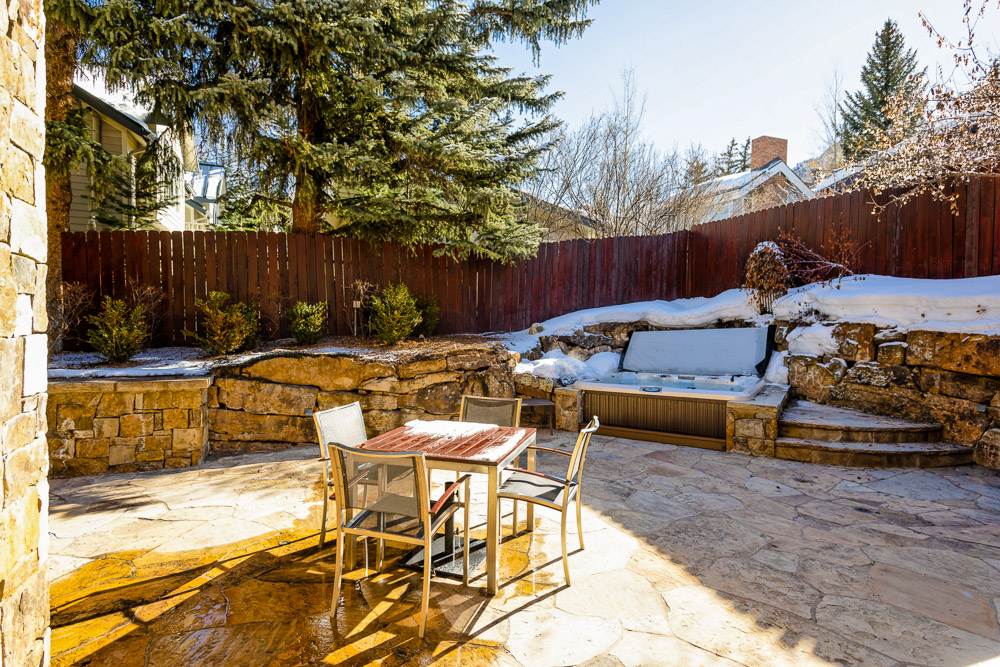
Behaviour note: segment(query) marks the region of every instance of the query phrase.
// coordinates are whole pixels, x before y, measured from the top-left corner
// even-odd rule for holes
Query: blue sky
[[[818,122],[814,108],[836,66],[843,75],[846,90],[858,89],[861,66],[878,30],[888,16],[896,20],[923,65],[948,64],[950,59],[927,35],[916,12],[922,9],[935,24],[955,38],[962,36],[961,0],[789,0],[743,1],[605,0],[590,13],[595,22],[583,37],[561,47],[545,46],[538,69],[522,45],[499,45],[495,52],[518,72],[552,74],[551,89],[566,93],[554,112],[571,127],[610,104],[612,86],[618,86],[622,68],[633,67],[639,89],[646,93],[646,132],[661,150],[700,141],[710,153],[722,150],[731,137],[770,135],[789,139],[789,160],[792,164],[818,153]],[[995,46],[1000,27],[1000,11],[994,8],[977,30],[977,39]]]

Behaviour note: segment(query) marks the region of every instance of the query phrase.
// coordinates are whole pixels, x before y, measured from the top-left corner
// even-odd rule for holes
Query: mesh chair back
[[[314,418],[321,448],[325,448],[330,442],[351,447],[355,447],[367,441],[367,435],[360,403],[355,402],[350,404],[314,413]]]
[[[330,446],[333,458],[338,495],[344,508],[364,512],[379,513],[396,517],[421,518],[427,512],[426,469],[422,453],[387,454],[375,453],[344,446],[335,443]]]
[[[571,455],[568,472],[566,477],[567,481],[571,481],[580,473],[592,435],[599,427],[599,421],[597,416],[594,416],[588,425],[579,433],[577,442]]]
[[[493,424],[503,427],[519,427],[520,407],[520,399],[477,397],[479,396],[463,396],[459,420],[463,422],[469,422]]]

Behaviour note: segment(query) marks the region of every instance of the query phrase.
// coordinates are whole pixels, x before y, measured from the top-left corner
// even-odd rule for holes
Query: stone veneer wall
[[[732,401],[727,403],[726,420],[726,449],[756,456],[775,457],[779,416],[787,401],[789,392],[787,387],[775,385],[768,385],[749,401]]]
[[[399,358],[376,353],[318,355],[314,354],[281,354],[222,369],[209,392],[209,416],[211,449],[219,453],[280,448],[317,443],[312,412],[360,401],[369,436],[383,433],[414,419],[457,419],[462,394],[502,397],[515,396],[512,372],[517,357],[498,344],[481,345],[459,345],[447,350],[418,351]]]
[[[108,472],[127,472],[196,465],[206,456],[208,447],[207,394],[212,381],[210,377],[143,380],[97,380],[52,382],[49,386],[48,415],[48,449],[53,478]]]
[[[47,360],[45,286],[47,251],[44,169],[42,163],[44,144],[44,18],[40,0],[0,3],[0,480],[0,663],[5,667],[32,667],[48,663],[47,639],[49,620],[47,576],[47,463],[45,437],[46,366]]]
[[[943,440],[976,448],[976,461],[983,465],[1000,468],[1000,336],[915,330],[906,332],[880,328],[868,323],[839,323],[832,326],[838,352],[822,356],[790,355],[786,360],[791,388],[794,395],[811,401],[886,415],[943,424]],[[794,327],[784,325],[776,330],[777,349],[785,349],[786,336]]]

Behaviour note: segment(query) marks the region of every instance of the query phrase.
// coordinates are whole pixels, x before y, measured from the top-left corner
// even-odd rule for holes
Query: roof
[[[855,176],[859,170],[858,166],[857,167],[841,168],[834,172],[824,179],[818,182],[812,187],[817,194],[827,190],[837,190],[851,185]]]
[[[224,167],[216,164],[208,163],[199,163],[199,171],[185,171],[185,186],[190,189],[192,199],[197,202],[204,203],[217,203],[226,192],[226,185],[225,180],[226,172]]]
[[[776,175],[782,174],[787,178],[791,185],[808,197],[813,196],[813,191],[783,159],[777,158],[757,169],[721,176],[705,182],[703,186],[710,191],[723,195],[728,192],[732,192],[734,197],[739,196],[744,196]]]
[[[84,88],[77,84],[73,84],[73,95],[83,103],[93,108],[100,114],[109,118],[131,132],[137,135],[144,141],[148,143],[156,139],[157,135],[149,128],[147,124],[136,116],[122,109],[111,102]]]

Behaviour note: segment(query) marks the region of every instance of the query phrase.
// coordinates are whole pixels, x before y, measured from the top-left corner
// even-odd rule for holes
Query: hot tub
[[[604,377],[578,380],[573,387],[581,391],[586,419],[595,414],[601,421],[599,434],[721,450],[726,446],[726,407],[728,402],[749,400],[763,388],[765,383],[760,374],[766,366],[770,350],[770,331],[766,328],[638,332],[633,335],[622,361],[622,370]]]

